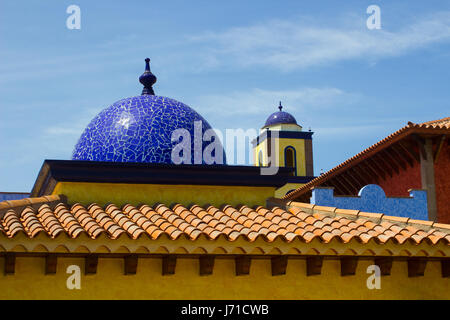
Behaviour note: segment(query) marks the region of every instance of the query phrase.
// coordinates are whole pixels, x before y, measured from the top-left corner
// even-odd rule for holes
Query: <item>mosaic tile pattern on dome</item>
[[[297,124],[296,119],[290,114],[281,110],[270,115],[267,119],[264,126],[268,126],[276,124]]]
[[[202,134],[211,127],[203,117],[188,106],[175,100],[166,97],[150,95],[143,95],[120,100],[102,111],[94,118],[84,131],[74,149],[72,159],[79,160],[125,162],[164,163],[171,164],[171,156],[172,149],[179,141],[171,142],[172,132],[177,129],[186,129],[191,134],[191,163],[194,163],[194,121],[202,121]],[[211,142],[202,142],[202,151],[207,145]],[[225,154],[222,161],[226,163]]]

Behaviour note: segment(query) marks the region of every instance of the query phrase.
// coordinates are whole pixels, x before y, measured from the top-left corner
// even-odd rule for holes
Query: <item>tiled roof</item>
[[[310,191],[312,187],[319,186],[333,176],[339,173],[369,157],[381,150],[388,147],[394,143],[413,133],[429,133],[450,134],[450,116],[442,119],[417,124],[410,122],[404,127],[395,132],[378,142],[345,161],[302,186],[283,197],[285,199],[293,200],[306,192]]]
[[[45,203],[32,198],[26,200],[38,204],[34,208],[30,205],[25,208],[10,206],[0,220],[0,249],[5,240],[21,238],[23,242],[44,236],[47,240],[76,239],[82,237],[91,241],[101,239],[115,242],[127,239],[133,241],[149,241],[162,239],[195,241],[202,238],[210,240],[224,240],[229,243],[241,240],[252,242],[262,239],[266,244],[281,240],[285,243],[310,243],[317,239],[322,244],[328,244],[337,241],[342,244],[355,243],[361,245],[372,244],[419,245],[431,246],[438,245],[445,248],[445,255],[450,257],[450,225],[363,212],[316,206],[309,204],[291,202],[287,203],[286,210],[276,207],[270,210],[261,206],[251,208],[246,206],[234,207],[227,205],[221,207],[192,205],[188,207],[178,204],[169,207],[163,204],[135,206],[128,204],[120,208],[113,204],[102,207],[96,204],[85,206],[77,203],[70,206],[62,202],[55,202],[54,195]]]
[[[435,125],[444,126],[448,128],[450,128],[450,117],[446,117],[438,120],[434,120],[422,123],[422,125]]]
[[[301,217],[309,218],[311,223],[315,227],[312,231],[316,236],[320,236],[326,242],[337,236],[342,242],[347,242],[354,238],[361,242],[366,243],[373,239],[380,243],[385,243],[390,240],[400,244],[404,243],[408,241],[416,244],[426,241],[434,244],[441,241],[450,246],[450,225],[446,224],[435,223],[431,221],[420,220],[416,220],[404,217],[387,216],[381,213],[376,213],[362,212],[358,210],[339,209],[333,207],[319,206],[311,204],[294,202],[288,202],[289,211]]]

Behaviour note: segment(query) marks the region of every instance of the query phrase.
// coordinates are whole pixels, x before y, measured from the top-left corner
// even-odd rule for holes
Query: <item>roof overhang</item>
[[[352,157],[330,170],[285,196],[283,199],[290,200],[300,199],[304,201],[314,187],[323,185],[323,184],[331,179],[336,177],[370,158],[379,153],[402,141],[410,140],[413,141],[418,141],[424,138],[433,138],[438,137],[441,144],[445,137],[450,136],[450,125],[445,122],[450,121],[450,118],[445,118],[440,120],[419,124],[415,124],[411,122],[406,126],[393,133],[387,137]],[[408,150],[410,154],[406,154],[406,157],[410,157],[413,161],[418,159],[419,155],[413,154],[412,150]]]
[[[51,194],[58,182],[77,182],[110,183],[155,184],[182,185],[204,185],[227,186],[280,187],[284,185],[289,177],[293,177],[293,168],[279,168],[276,175],[261,175],[261,167],[249,166],[209,165],[180,165],[137,163],[127,163],[65,160],[45,160],[39,172],[31,193],[31,197],[37,197]]]

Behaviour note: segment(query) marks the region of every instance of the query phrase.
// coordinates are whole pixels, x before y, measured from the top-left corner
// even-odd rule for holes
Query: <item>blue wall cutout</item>
[[[363,187],[359,192],[358,197],[340,196],[334,196],[334,192],[333,188],[314,188],[312,191],[311,204],[335,207],[342,209],[350,209],[368,212],[382,213],[386,215],[404,217],[408,217],[415,219],[428,220],[427,199],[427,194],[425,190],[410,190],[410,197],[386,197],[384,190],[379,185],[371,184]]]

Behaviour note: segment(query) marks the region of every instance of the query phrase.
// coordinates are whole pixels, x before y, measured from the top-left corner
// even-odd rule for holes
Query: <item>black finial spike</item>
[[[156,82],[157,80],[156,76],[153,75],[150,70],[150,59],[146,57],[145,62],[146,62],[145,71],[139,78],[139,80],[144,86],[143,90],[142,91],[142,95],[155,95],[154,91],[152,87]]]
[[[283,107],[283,105],[282,107],[281,102],[280,100],[279,105],[278,107],[281,112]]]

